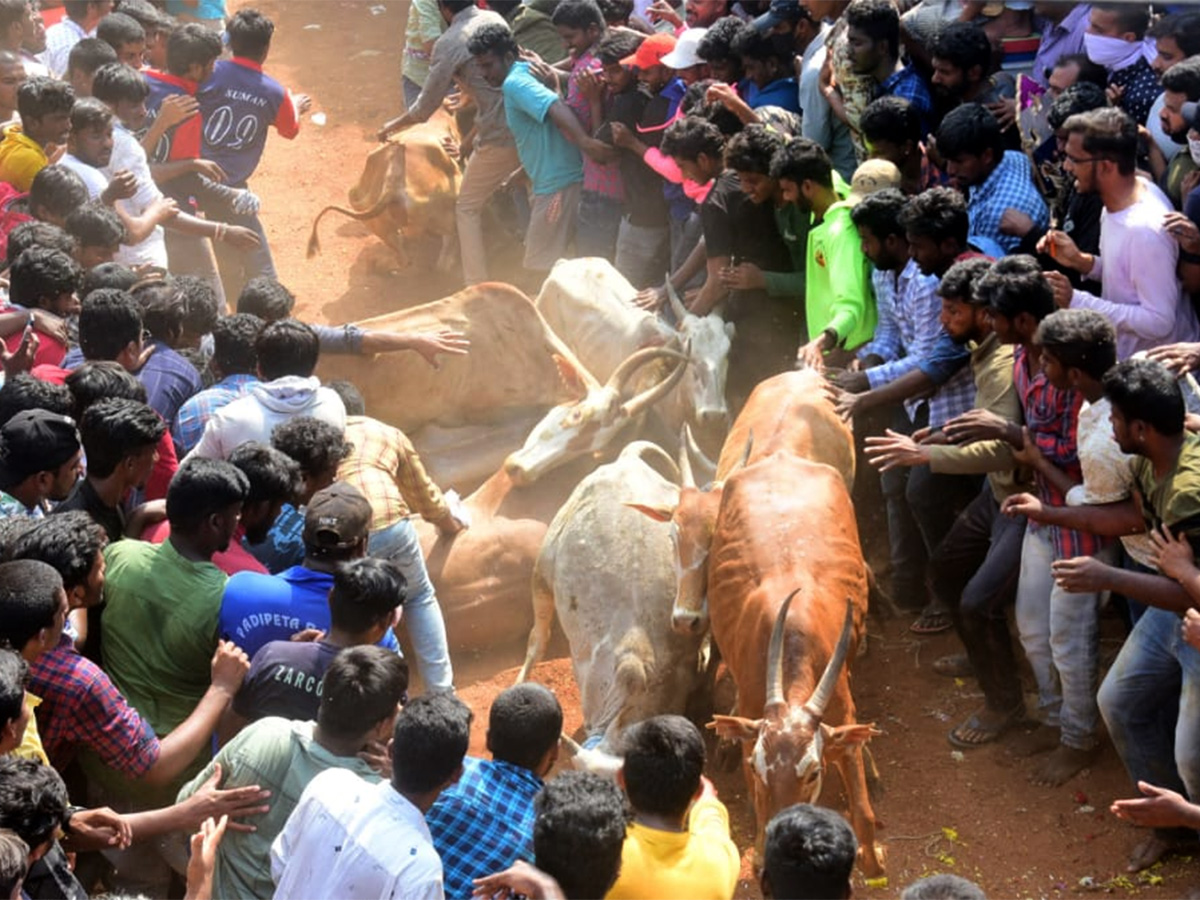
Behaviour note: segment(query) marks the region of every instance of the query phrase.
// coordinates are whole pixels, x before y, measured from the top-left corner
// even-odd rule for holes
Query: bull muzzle
[[[694,636],[703,632],[708,626],[708,617],[705,611],[701,610],[675,608],[672,612],[672,628],[675,633],[687,636]]]

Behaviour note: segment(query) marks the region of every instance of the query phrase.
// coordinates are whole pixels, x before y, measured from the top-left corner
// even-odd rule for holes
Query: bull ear
[[[865,744],[873,737],[883,733],[872,723],[861,724],[859,723],[834,727],[821,724],[826,748],[835,750],[846,749],[853,745]]]
[[[559,375],[568,393],[581,399],[587,395],[588,389],[587,382],[576,367],[575,363],[558,354],[553,354],[553,359],[558,370]]]
[[[751,740],[756,739],[764,723],[764,719],[752,720],[742,717],[719,715],[714,715],[713,720],[707,724],[706,728],[716,732],[719,737],[730,740]]]
[[[669,522],[673,515],[674,511],[673,507],[627,502],[622,505],[638,511],[648,516],[658,522]]]

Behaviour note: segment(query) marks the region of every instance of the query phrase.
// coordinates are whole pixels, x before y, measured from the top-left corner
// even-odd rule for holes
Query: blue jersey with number
[[[274,126],[284,138],[293,138],[298,132],[298,117],[288,92],[280,83],[263,73],[260,66],[251,60],[236,57],[217,62],[212,76],[200,88],[196,94],[203,122],[201,156],[219,164],[226,174],[228,185],[243,186],[256,169],[264,149],[268,128]]]

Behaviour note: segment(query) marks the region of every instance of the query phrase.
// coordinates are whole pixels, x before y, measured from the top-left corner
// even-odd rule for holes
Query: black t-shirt
[[[124,537],[125,518],[123,510],[119,507],[108,507],[96,492],[88,479],[84,478],[76,483],[68,497],[54,508],[55,513],[80,510],[87,512],[95,522],[103,528],[110,543],[120,540]]]
[[[264,645],[253,657],[250,669],[241,688],[233,701],[233,710],[251,722],[267,716],[275,716],[302,721],[315,720],[320,702],[324,673],[341,648],[325,641],[311,642],[273,641]]]
[[[667,203],[663,191],[664,180],[635,153],[627,150],[621,150],[618,160],[625,193],[623,212],[629,216],[631,224],[640,227],[668,227]],[[631,132],[644,140],[646,136],[638,133],[638,125],[652,97],[645,91],[637,88],[614,95],[607,119],[597,135],[601,140],[610,141],[612,135],[607,123],[617,122],[626,126]]]
[[[707,257],[729,257],[737,263],[750,262],[767,272],[792,272],[792,261],[786,245],[778,231],[771,203],[755,204],[742,192],[737,174],[730,169],[721,174],[700,207],[700,215]]]

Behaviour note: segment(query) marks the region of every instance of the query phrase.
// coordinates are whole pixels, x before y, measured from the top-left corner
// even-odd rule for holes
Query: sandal
[[[972,749],[985,744],[994,742],[1023,719],[1024,715],[1023,703],[1006,714],[1002,714],[994,725],[981,720],[981,714],[991,712],[985,707],[972,714],[969,718],[950,731],[947,736],[949,743],[958,749]],[[979,733],[979,738],[969,739],[962,736],[964,731],[973,731]]]
[[[919,617],[910,627],[911,632],[922,635],[931,635],[947,631],[954,626],[949,611],[934,607],[928,607],[921,612]]]

